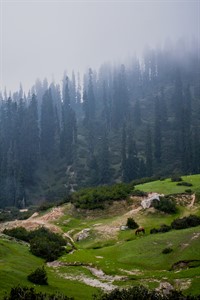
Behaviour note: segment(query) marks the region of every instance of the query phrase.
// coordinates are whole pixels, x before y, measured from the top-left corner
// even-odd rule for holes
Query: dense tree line
[[[179,44],[160,49],[146,49],[142,60],[135,57],[125,64],[112,66],[108,64],[102,65],[98,72],[91,69],[84,75],[82,85],[80,80],[80,76],[73,73],[71,77],[64,74],[62,86],[38,80],[26,96],[21,88],[15,93],[8,96],[6,92],[0,95],[0,207],[11,206],[23,207],[36,200],[53,200],[79,188],[104,184],[111,184],[122,181],[129,182],[139,178],[155,176],[165,176],[173,174],[187,174],[200,172],[200,90],[199,86],[200,74],[200,67],[198,59],[198,49],[194,46],[181,48]]]

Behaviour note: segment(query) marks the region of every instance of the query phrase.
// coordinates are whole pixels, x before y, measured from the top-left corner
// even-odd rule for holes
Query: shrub
[[[27,231],[24,227],[15,227],[17,228],[9,229],[4,229],[3,233],[10,236],[18,239],[21,240],[28,242],[29,242],[29,235]]]
[[[8,235],[25,241],[30,242],[30,248],[31,252],[35,255],[43,258],[47,261],[51,261],[56,259],[60,256],[65,252],[65,248],[63,246],[67,245],[65,240],[61,235],[54,233],[47,229],[43,227],[33,231],[29,232],[24,228],[22,227],[12,229],[8,230],[4,230],[4,233]]]
[[[189,194],[193,193],[192,192],[192,190],[190,189],[186,189],[185,192]]]
[[[187,182],[181,181],[183,182],[179,182],[178,181],[177,186],[186,186],[190,187],[194,185],[192,184]]]
[[[38,292],[33,288],[25,287],[18,285],[18,286],[11,288],[9,295],[4,296],[3,300],[72,300],[75,298],[70,298],[64,295],[59,293],[53,294],[48,294],[40,292]]]
[[[83,189],[77,192],[73,193],[72,197],[72,201],[76,207],[84,209],[90,209],[90,210],[99,208],[102,209],[104,208],[104,204],[105,202],[110,203],[114,200],[116,200],[127,199],[130,194],[132,194],[132,193],[134,189],[134,185],[132,183],[126,184],[128,183],[121,183],[110,186],[101,186],[93,188],[89,188]]]
[[[135,229],[139,227],[139,225],[135,222],[133,218],[128,218],[127,220],[126,227],[127,225],[129,229]]]
[[[152,203],[152,206],[158,210],[162,211],[166,213],[173,214],[177,212],[176,204],[174,200],[172,199],[170,199],[166,197],[160,197],[160,201],[156,200],[155,199]]]
[[[182,181],[182,178],[178,175],[174,175],[171,177],[171,181],[174,182],[178,182]]]
[[[143,197],[148,195],[149,194],[145,192],[140,190],[134,190],[131,194],[133,195],[131,196],[136,196]]]
[[[195,193],[195,200],[196,202],[200,202],[200,190],[197,190]]]
[[[42,268],[38,268],[30,274],[27,277],[30,282],[41,285],[48,285],[47,279],[47,275],[46,271],[43,266]]]
[[[43,258],[47,261],[51,261],[55,260],[65,252],[65,249],[60,244],[50,240],[46,237],[36,237],[30,240],[30,251],[35,255]]]
[[[200,225],[200,217],[199,217],[195,215],[190,215],[190,216],[182,218],[178,218],[174,220],[171,224],[171,227],[174,229],[182,229],[198,226]]]
[[[169,226],[164,224],[160,226],[161,227],[157,229],[155,228],[154,228],[150,230],[150,234],[160,233],[164,233],[170,231],[171,230],[171,226]]]
[[[172,248],[166,248],[164,249],[163,249],[162,253],[165,254],[171,253],[173,250]]]
[[[145,287],[141,285],[133,287],[126,289],[116,289],[112,291],[109,293],[104,293],[97,295],[94,296],[93,299],[98,300],[125,300],[123,299],[130,300],[198,300],[200,299],[199,295],[195,296],[189,296],[191,295],[184,296],[182,292],[183,291],[177,291],[173,290],[168,293],[168,294],[164,295],[158,291],[153,290],[149,290]]]

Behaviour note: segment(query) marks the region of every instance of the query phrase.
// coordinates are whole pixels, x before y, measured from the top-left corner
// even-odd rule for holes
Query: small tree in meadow
[[[41,285],[48,285],[47,278],[47,274],[45,268],[44,270],[44,266],[40,268],[38,268],[30,274],[27,277],[30,282]]]
[[[127,220],[126,227],[127,225],[129,229],[135,229],[139,227],[139,225],[135,222],[133,218],[128,218]]]

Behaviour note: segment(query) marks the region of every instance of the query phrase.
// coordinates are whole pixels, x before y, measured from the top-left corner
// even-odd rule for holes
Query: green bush
[[[5,295],[3,299],[4,300],[74,300],[74,298],[70,298],[64,295],[59,293],[53,294],[48,294],[40,292],[37,292],[34,288],[30,287],[25,287],[18,285],[18,286],[11,288],[9,295]]]
[[[127,220],[126,227],[127,225],[129,229],[135,229],[139,227],[139,225],[135,222],[133,218],[128,218]]]
[[[178,182],[182,181],[182,178],[178,175],[174,175],[171,177],[171,181],[174,182]]]
[[[40,268],[38,268],[30,274],[27,277],[29,281],[35,284],[44,285],[48,285],[47,278],[47,274],[45,268],[44,270],[44,266]]]
[[[3,233],[10,236],[20,240],[22,240],[26,242],[29,242],[29,234],[27,230],[23,227],[15,227],[17,228],[9,229],[4,229]]]
[[[173,214],[177,212],[176,202],[172,199],[165,197],[160,197],[160,201],[156,200],[153,200],[152,205],[155,209],[159,210],[166,213]]]
[[[54,241],[49,240],[47,237],[36,237],[30,240],[30,251],[35,255],[45,259],[47,261],[51,261],[56,260],[59,256],[63,255],[65,251],[64,247]]]
[[[93,188],[86,188],[74,193],[72,196],[72,201],[77,208],[88,209],[103,209],[104,207],[105,202],[110,203],[115,200],[119,200],[126,199],[132,193],[134,189],[134,185],[131,183],[128,184],[124,183],[121,183],[110,186],[101,186]]]
[[[60,256],[65,252],[65,250],[64,246],[66,245],[66,241],[65,240],[61,235],[54,233],[47,229],[43,227],[33,231],[29,232],[24,228],[22,227],[12,229],[8,230],[4,230],[4,233],[8,235],[25,241],[30,243],[30,251],[35,255],[43,258],[47,261],[51,261],[56,259]]]
[[[190,215],[190,216],[182,218],[178,218],[174,220],[171,224],[171,227],[174,229],[182,229],[198,226],[200,225],[200,217],[199,217],[195,215]]]
[[[138,286],[133,287],[126,289],[116,289],[112,291],[109,293],[104,293],[97,295],[96,295],[92,298],[95,300],[199,300],[200,296],[199,295],[195,296],[189,296],[191,295],[184,296],[181,291],[177,291],[173,290],[166,295],[161,294],[159,291],[151,290],[149,290],[145,287],[141,285]]]
[[[185,186],[189,187],[193,186],[193,184],[183,181],[182,182],[178,182],[177,185],[178,186]]]
[[[165,254],[171,253],[173,250],[172,248],[166,248],[164,249],[163,249],[162,253]]]
[[[169,226],[164,224],[162,225],[161,226],[161,227],[157,229],[155,228],[154,228],[150,230],[150,234],[159,233],[164,233],[170,231],[172,229],[171,226]]]

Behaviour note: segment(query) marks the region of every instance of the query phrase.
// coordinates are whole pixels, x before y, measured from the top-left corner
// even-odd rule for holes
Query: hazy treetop
[[[146,44],[156,46],[163,43],[168,38],[174,41],[182,37],[187,39],[200,36],[199,21],[200,2],[190,0],[168,1],[161,0],[153,1],[119,1],[115,0],[111,1],[77,1],[25,0],[17,1],[1,0],[1,88],[18,89],[20,81],[26,90],[32,85],[37,77],[43,78],[48,77],[50,81],[54,75],[56,80],[59,84],[64,70],[84,71],[88,66],[95,67],[106,61],[114,61],[130,56],[135,53],[140,54]]]

